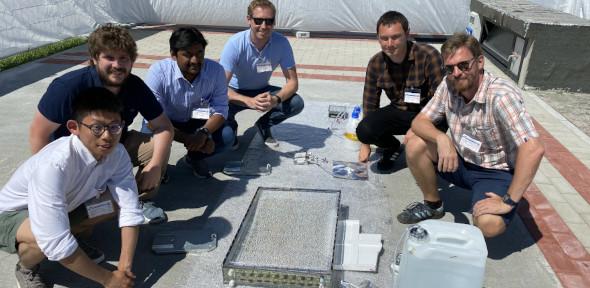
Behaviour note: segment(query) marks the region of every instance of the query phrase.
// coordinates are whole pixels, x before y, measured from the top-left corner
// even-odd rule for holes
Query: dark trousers
[[[233,143],[235,138],[233,130],[226,126],[222,126],[212,134],[212,138],[215,144],[215,149],[213,154],[207,154],[200,152],[194,152],[188,151],[187,154],[191,160],[200,160],[208,157],[214,154],[227,150]],[[202,119],[191,119],[186,122],[180,122],[172,121],[173,127],[185,133],[194,134],[198,128],[202,127],[206,122],[208,120]],[[147,134],[153,134],[153,132],[148,128],[145,119],[142,124],[141,132]]]
[[[303,98],[297,94],[294,95],[261,116],[257,121],[261,129],[267,129],[284,121],[285,120],[298,114],[303,110],[304,106]],[[237,131],[238,124],[235,119],[235,115],[239,112],[249,108],[230,103],[229,105],[228,120],[224,123],[235,131]],[[280,87],[270,85],[262,89],[252,90],[236,90],[237,93],[250,97],[254,97],[261,93],[268,92],[272,93],[281,89]]]
[[[359,140],[360,141],[365,144],[372,144],[382,148],[395,150],[399,149],[401,143],[393,135],[405,135],[410,128],[412,121],[418,113],[399,110],[392,105],[388,105],[373,112],[368,115],[358,124],[356,132]]]
[[[215,144],[215,149],[213,154],[206,154],[201,152],[195,151],[188,151],[187,154],[191,160],[200,160],[208,157],[219,152],[225,151],[229,147],[231,146],[234,141],[234,135],[233,131],[225,126],[222,126],[214,132],[211,136]],[[174,127],[183,132],[190,134],[195,134],[197,129],[201,127],[205,124],[207,120],[201,119],[192,119],[186,122],[179,122],[171,121]]]

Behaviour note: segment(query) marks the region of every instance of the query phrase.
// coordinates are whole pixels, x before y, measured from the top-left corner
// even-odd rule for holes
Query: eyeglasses
[[[103,135],[104,131],[108,130],[111,135],[119,135],[122,131],[123,125],[124,127],[124,123],[125,122],[121,123],[106,125],[98,124],[88,125],[84,123],[80,122],[79,121],[80,124],[89,129],[94,136],[99,137]]]
[[[274,25],[275,21],[275,18],[257,18],[251,17],[251,18],[257,26],[258,25],[262,25],[263,22],[267,23],[265,24],[269,26],[270,26]]]
[[[471,69],[473,63],[476,58],[474,57],[475,58],[458,63],[454,65],[445,65],[445,74],[449,75],[453,73],[454,72],[454,68],[457,67],[460,71],[465,72]]]

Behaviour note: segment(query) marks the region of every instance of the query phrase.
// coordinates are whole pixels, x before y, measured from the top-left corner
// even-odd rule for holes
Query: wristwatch
[[[282,98],[275,94],[272,95],[272,96],[277,98],[277,104],[281,104],[282,102]]]
[[[209,140],[210,139],[212,138],[212,137],[210,132],[208,128],[204,127],[201,127],[197,129],[196,132],[205,134]]]
[[[513,201],[510,196],[511,195],[507,193],[502,197],[502,201],[506,204],[510,205],[513,209],[518,203],[518,202]]]

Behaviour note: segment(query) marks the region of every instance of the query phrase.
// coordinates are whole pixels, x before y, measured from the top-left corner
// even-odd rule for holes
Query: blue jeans
[[[221,152],[228,150],[234,142],[235,138],[234,132],[231,128],[224,125],[219,129],[212,134],[212,138],[215,144],[215,151],[211,154],[207,154],[200,152],[194,152],[188,151],[187,154],[191,160],[200,160]],[[172,121],[173,127],[185,133],[194,134],[198,128],[202,127],[206,122],[206,120],[200,119],[191,119],[186,122],[180,122]],[[153,131],[148,128],[145,119],[142,124],[141,132],[147,134],[153,134]]]
[[[293,96],[283,102],[267,112],[257,120],[257,124],[262,129],[267,129],[284,121],[289,118],[298,114],[304,109],[304,102],[302,97],[295,93]],[[228,118],[225,124],[226,128],[228,125],[233,131],[237,131],[238,124],[235,119],[235,115],[242,110],[248,109],[250,108],[238,105],[230,103],[229,108]],[[265,92],[275,92],[281,89],[280,87],[269,85],[267,87],[255,90],[236,90],[236,92],[245,96],[252,97]]]

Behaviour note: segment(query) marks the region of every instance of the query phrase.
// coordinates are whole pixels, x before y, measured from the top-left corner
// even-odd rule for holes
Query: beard
[[[465,74],[461,76],[463,77],[450,79],[451,78],[447,77],[447,80],[454,91],[458,92],[456,93],[461,93],[469,90],[473,88],[474,85],[476,85],[475,81],[476,79],[476,75],[470,74]]]
[[[112,68],[107,71],[101,71],[100,69],[96,69],[98,70],[99,77],[105,86],[111,86],[118,87],[122,86],[125,81],[129,75],[129,71],[127,69],[123,68]],[[117,79],[121,77],[117,75],[114,81],[110,76],[116,73],[120,73],[123,75],[122,79]]]

